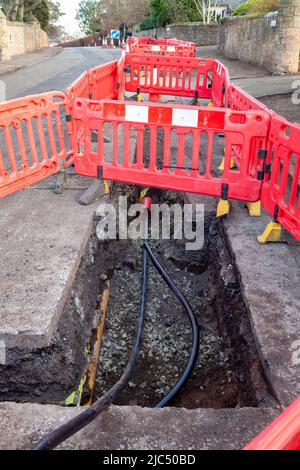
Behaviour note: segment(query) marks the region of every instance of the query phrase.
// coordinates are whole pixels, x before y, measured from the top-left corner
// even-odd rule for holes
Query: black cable
[[[38,443],[33,450],[37,451],[48,450],[52,450],[84,428],[93,421],[112,404],[119,395],[128,385],[133,375],[137,362],[141,346],[143,331],[144,327],[147,297],[148,273],[148,266],[149,256],[144,244],[143,255],[143,265],[142,294],[139,318],[134,346],[131,355],[130,359],[125,371],[119,381],[102,397],[93,405],[82,413],[52,432]],[[146,217],[145,231],[148,235],[148,217]]]
[[[52,432],[37,444],[34,450],[38,451],[45,450],[52,450],[87,426],[109,407],[118,396],[128,385],[133,375],[140,351],[145,320],[148,278],[148,265],[149,257],[158,272],[183,306],[189,318],[192,328],[192,348],[188,364],[183,374],[175,386],[169,393],[155,408],[162,408],[168,404],[181,390],[184,386],[192,373],[196,364],[199,350],[199,329],[196,317],[190,304],[162,266],[156,258],[149,245],[146,236],[143,247],[143,273],[140,315],[137,329],[135,342],[129,362],[124,373],[118,382],[101,398],[91,407],[87,409],[82,413]],[[146,216],[145,233],[148,234],[148,218]]]
[[[195,367],[199,352],[199,326],[194,312],[190,304],[162,266],[155,256],[147,241],[145,241],[144,246],[154,266],[158,272],[183,306],[187,314],[191,324],[192,330],[192,347],[187,367],[177,383],[167,396],[154,407],[159,409],[165,407],[183,388],[190,377]]]

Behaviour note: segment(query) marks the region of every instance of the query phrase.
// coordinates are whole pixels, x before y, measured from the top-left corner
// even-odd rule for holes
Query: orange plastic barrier
[[[300,450],[300,397],[291,405],[265,430],[244,449],[249,451],[258,450],[262,451],[275,450],[283,450],[287,451],[292,450]]]
[[[271,124],[271,118],[274,113],[261,103],[239,87],[233,84],[229,84],[227,95],[228,103],[228,107],[232,110],[244,111],[251,110],[257,110],[262,111],[269,115]],[[267,138],[263,137],[256,142],[257,148],[252,153],[252,157],[249,168],[252,175],[255,176],[262,177],[262,171],[264,166],[268,144],[268,135]],[[233,157],[235,164],[239,167],[242,158],[238,146],[233,148]],[[264,150],[264,152],[258,152],[259,149]]]
[[[118,61],[114,61],[94,68],[88,72],[89,88],[89,93],[90,99],[94,99],[98,100],[105,99],[116,99],[118,95],[118,89],[117,85],[118,81]]]
[[[66,92],[67,102],[67,111],[70,116],[72,113],[74,103],[75,99],[76,99],[80,97],[86,98],[90,98],[90,91],[89,72],[85,72],[69,86]]]
[[[262,182],[250,176],[248,169],[253,140],[267,135],[269,123],[268,116],[261,112],[232,112],[222,109],[212,109],[187,106],[154,104],[129,104],[128,102],[94,101],[80,99],[75,102],[74,121],[76,148],[74,158],[76,173],[93,177],[100,176],[105,179],[171,190],[191,192],[241,200],[259,201]],[[226,136],[225,151],[225,172],[221,175],[217,173],[213,155],[214,138],[222,133]],[[231,171],[230,166],[232,147],[237,143],[241,146],[242,158],[239,171]],[[145,137],[149,135],[149,146],[150,163],[146,162],[144,157]],[[158,153],[157,138],[163,132],[163,152]],[[111,140],[110,148],[105,147],[104,135],[109,131]],[[94,131],[98,133],[98,144],[95,150],[91,137]],[[191,146],[191,157],[187,156],[184,148],[189,141]],[[171,151],[172,146],[179,149],[176,158],[172,158]],[[80,131],[83,125],[85,139],[83,145],[80,139]],[[137,145],[136,152],[132,145],[131,138],[132,134]],[[241,113],[243,117],[243,123],[239,122]]]
[[[136,54],[140,55],[169,56],[174,56],[191,58],[195,57],[196,51],[196,47],[195,43],[165,38],[156,39],[150,38],[132,38],[128,43],[130,48],[130,52]]]
[[[228,107],[228,99],[229,101],[228,93],[230,82],[229,74],[227,68],[217,60],[214,60],[213,73],[212,77],[211,92],[211,100],[214,106],[219,107]],[[244,111],[241,108],[240,111]]]
[[[211,99],[212,94],[213,76],[217,77],[218,63],[213,59],[208,59],[168,57],[156,57],[127,54],[125,58],[125,64],[126,76],[125,87],[126,91],[135,92],[139,89],[141,93],[157,94],[187,97],[193,97],[197,96],[204,99]]]
[[[66,135],[62,117],[65,113],[66,101],[65,94],[58,92],[51,92],[10,101],[0,104],[0,198],[4,197],[31,185],[58,172],[64,167],[71,165],[73,161],[71,151],[67,151]]]
[[[271,128],[268,143],[268,155],[266,159],[263,174],[262,174],[264,181],[262,192],[262,205],[266,210],[274,219],[291,233],[296,239],[300,240],[300,189],[299,185],[300,181],[300,124],[292,124],[280,116],[274,115],[271,121]]]
[[[73,113],[74,101],[80,97],[85,98],[101,100],[104,99],[123,99],[124,95],[125,87],[124,62],[124,57],[122,59],[104,64],[94,68],[83,74],[68,88],[66,93],[67,99],[67,125],[72,147],[74,149],[72,115]],[[81,140],[83,140],[83,127],[81,130]]]

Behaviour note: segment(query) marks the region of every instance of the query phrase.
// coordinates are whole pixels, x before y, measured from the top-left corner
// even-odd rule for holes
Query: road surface
[[[62,50],[59,54],[44,61],[24,68],[16,72],[10,73],[0,78],[6,84],[6,99],[9,100],[27,95],[45,92],[53,90],[63,91],[82,73],[90,68],[119,58],[121,54],[119,49],[112,50],[110,49],[97,48],[67,48]]]

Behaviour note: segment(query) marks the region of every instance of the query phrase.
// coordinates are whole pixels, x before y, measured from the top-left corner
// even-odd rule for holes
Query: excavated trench
[[[8,401],[65,404],[65,400],[78,386],[90,358],[87,345],[92,346],[96,329],[101,319],[100,305],[103,291],[108,279],[111,285],[110,296],[93,399],[99,398],[120,378],[128,361],[133,343],[139,311],[141,288],[141,263],[142,251],[141,242],[127,240],[99,241],[96,235],[97,221],[59,324],[53,343],[47,348],[26,353],[19,350],[10,350],[6,367],[1,366],[0,401]],[[267,386],[252,333],[247,309],[243,300],[239,278],[223,232],[222,222],[218,222],[213,212],[205,212],[205,243],[202,249],[197,251],[186,251],[185,240],[160,240],[150,242],[158,258],[192,305],[198,319],[200,330],[200,351],[195,371],[185,387],[171,405],[176,407],[199,408],[269,407],[275,404]],[[117,405],[137,405],[150,408],[159,402],[175,384],[186,367],[191,345],[191,328],[181,306],[150,263],[146,322],[142,347],[136,371],[128,387],[116,401]],[[129,203],[136,203],[138,192],[129,186],[115,185],[112,194],[112,201],[116,206],[120,195],[129,195]],[[161,192],[159,196],[160,202],[177,203],[183,204],[182,194]],[[86,395],[82,403],[89,401]]]
[[[95,226],[52,342],[48,348],[27,351],[16,349],[9,350],[5,367],[0,365],[0,401],[47,403],[64,404],[67,397],[76,390],[85,373],[101,317],[100,307],[103,292],[109,279],[111,287],[98,371],[95,382],[94,399],[101,397],[121,376],[128,361],[133,343],[139,311],[142,273],[141,269],[142,249],[141,243],[128,240],[99,241],[96,235],[98,219]],[[229,250],[222,222],[215,219],[215,212],[205,211],[205,242],[203,248],[197,251],[186,251],[186,240],[160,240],[151,242],[152,248],[160,261],[191,304],[197,316],[200,329],[200,348],[198,361],[193,375],[172,405],[177,407],[200,408],[270,407],[276,404],[267,385],[252,332],[247,308],[243,299],[242,288],[232,255]],[[155,406],[177,382],[187,363],[191,345],[191,332],[190,325],[180,305],[150,263],[146,322],[142,347],[136,371],[128,387],[115,403],[119,405]],[[114,185],[111,198],[116,207],[120,195],[129,196],[129,204],[138,202],[138,190],[128,186]],[[218,177],[218,167],[224,155],[224,135],[218,135],[214,143],[214,166],[211,172]],[[160,202],[184,204],[182,194],[160,192],[159,197]],[[146,131],[144,140],[145,165],[149,159],[149,135]],[[164,146],[163,135],[157,134],[157,155],[162,154]],[[176,165],[176,140],[171,140],[172,165]],[[201,141],[201,156],[207,153],[207,142],[204,135]],[[191,141],[186,139],[186,154],[191,155]],[[83,405],[88,402],[89,397],[84,394]],[[105,155],[109,152],[109,143]],[[191,164],[187,158],[186,165]]]
[[[197,316],[200,329],[200,351],[195,372],[184,389],[171,405],[178,407],[196,408],[272,407],[273,399],[269,393],[252,334],[247,309],[243,301],[239,279],[220,223],[215,218],[214,213],[205,214],[205,243],[203,249],[196,251],[186,251],[185,240],[163,240],[151,242],[152,248],[165,268],[190,302]],[[147,316],[142,348],[135,374],[127,389],[114,404],[123,405],[155,406],[177,382],[187,363],[191,346],[191,331],[189,323],[176,298],[150,264],[149,276]],[[120,378],[129,358],[134,338],[139,309],[141,288],[141,263],[142,249],[140,243],[130,241],[100,242],[102,279],[110,279],[111,290],[101,354],[95,389],[95,398],[99,398]],[[161,202],[183,203],[181,194],[160,193]],[[128,187],[117,186],[113,198],[116,202],[118,195],[132,193]]]

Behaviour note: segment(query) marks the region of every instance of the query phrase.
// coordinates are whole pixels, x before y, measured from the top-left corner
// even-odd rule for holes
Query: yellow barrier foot
[[[228,215],[230,211],[230,202],[227,200],[220,199],[218,203],[217,212],[217,218],[219,218]]]
[[[247,209],[248,207],[249,215],[252,217],[260,217],[261,215],[261,202],[260,201],[253,203],[251,202],[247,203]]]
[[[258,242],[261,244],[266,244],[272,242],[280,242],[281,240],[282,229],[281,225],[273,221],[269,223],[264,232],[261,236],[258,237]]]
[[[110,188],[109,183],[105,180],[103,180],[105,192],[105,196],[106,195],[110,194]]]
[[[209,102],[207,106],[210,108],[214,108],[214,104],[211,102]]]
[[[220,172],[224,172],[225,168],[225,158],[223,158],[222,162],[218,169]],[[231,158],[230,165],[230,169],[232,169],[236,168],[235,162],[233,158]]]

